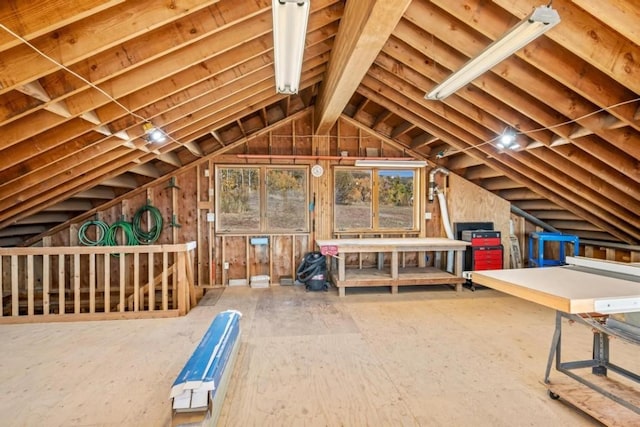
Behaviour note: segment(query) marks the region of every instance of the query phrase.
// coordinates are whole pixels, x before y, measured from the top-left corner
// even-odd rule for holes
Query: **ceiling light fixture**
[[[466,85],[485,72],[546,32],[560,22],[560,17],[557,11],[550,6],[539,6],[528,16],[497,40],[492,43],[474,58],[470,60],[461,68],[425,95],[425,99],[436,100],[442,100]]]
[[[146,122],[143,124],[143,128],[149,142],[156,142],[161,143],[166,141],[167,137],[164,131],[156,127],[150,122]]]
[[[427,165],[427,162],[422,160],[355,160],[355,166],[370,167],[395,168],[412,168],[423,167]]]
[[[272,0],[273,24],[274,53],[276,92],[284,94],[294,94],[298,92],[302,66],[305,42],[310,5],[310,0]]]
[[[499,149],[506,149],[515,150],[520,147],[516,139],[516,135],[515,131],[511,128],[507,128],[498,139],[498,141],[496,144]]]

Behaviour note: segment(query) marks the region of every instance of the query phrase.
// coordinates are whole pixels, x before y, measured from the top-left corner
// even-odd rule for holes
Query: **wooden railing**
[[[182,244],[138,246],[87,247],[56,247],[0,248],[0,287],[2,291],[2,303],[0,313],[0,323],[14,323],[164,317],[185,315],[196,302],[192,253],[196,246],[195,241]]]

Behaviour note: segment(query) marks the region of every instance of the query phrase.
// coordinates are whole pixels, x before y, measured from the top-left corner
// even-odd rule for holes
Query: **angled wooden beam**
[[[157,156],[158,160],[162,161],[163,162],[176,167],[179,168],[183,166],[182,162],[176,153],[172,151],[165,153]]]
[[[416,149],[425,145],[429,145],[438,140],[438,138],[429,134],[430,133],[424,132],[419,135],[413,138],[411,142],[411,148]]]
[[[129,170],[131,171],[129,172],[152,178],[158,178],[162,175],[160,171],[153,164],[149,163],[144,163],[136,166]]]
[[[194,141],[189,141],[181,144],[191,153],[195,156],[198,157],[202,157],[205,155],[198,143]]]
[[[29,7],[27,2],[16,0],[5,0],[0,3],[0,22],[24,38],[29,40],[61,27],[83,19],[108,8],[124,2],[126,0],[64,0],[52,2],[41,2],[35,7]],[[0,31],[0,51],[19,45],[21,42],[5,32]]]
[[[99,183],[102,186],[113,187],[131,189],[137,188],[139,184],[133,176],[129,174],[123,174],[116,177],[110,178]]]
[[[107,9],[90,18],[69,24],[64,30],[64,34],[75,35],[71,37],[48,37],[44,35],[30,41],[36,48],[43,52],[50,52],[56,61],[69,65],[124,42],[149,31],[149,28],[157,28],[182,16],[192,14],[196,11],[214,4],[218,0],[181,0],[180,8],[167,5],[160,5],[154,0],[140,0],[135,2],[126,2]],[[0,93],[4,93],[18,86],[35,80],[56,70],[57,66],[40,55],[24,44],[20,44],[3,52],[4,61],[0,60]],[[5,60],[11,57],[11,61]]]
[[[497,161],[496,153],[485,146],[469,147],[475,145],[473,137],[464,136],[458,130],[451,128],[446,121],[441,121],[434,117],[430,120],[425,120],[432,115],[428,110],[404,99],[394,92],[381,93],[381,87],[372,83],[371,88],[364,84],[359,87],[358,92],[368,97],[388,109],[392,110],[407,120],[414,122],[422,128],[428,128],[436,135],[456,148],[465,150],[470,155],[477,157],[501,171],[506,175],[525,184],[539,192],[545,197],[554,202],[600,226],[618,238],[626,242],[635,242],[639,235],[637,228],[630,228],[628,224],[615,218],[610,218],[609,214],[604,212],[594,213],[594,206],[589,202],[589,208],[584,208],[585,200],[577,194],[568,192],[543,174],[533,173],[530,169],[511,161],[504,163]],[[394,100],[386,97],[393,95],[402,99]],[[487,155],[493,156],[487,159]]]
[[[331,128],[341,113],[363,77],[407,8],[412,0],[363,0],[347,2],[330,60],[327,75],[321,84],[317,106],[315,129],[315,134],[326,134]]]
[[[45,212],[52,211],[50,212],[67,211],[75,211],[82,212],[90,210],[93,206],[89,201],[78,199],[68,199],[48,207],[43,211]]]
[[[75,198],[86,199],[103,199],[110,200],[114,198],[115,194],[111,188],[103,187],[96,187],[89,189],[79,193],[74,196]]]
[[[405,122],[395,127],[394,127],[390,135],[392,139],[394,139],[407,132],[415,128],[417,126],[416,125],[409,122]]]
[[[59,223],[67,221],[70,217],[68,214],[55,212],[48,212],[44,211],[41,213],[39,213],[20,220],[15,223],[19,225],[34,224],[55,223]],[[89,203],[89,209],[91,206]]]

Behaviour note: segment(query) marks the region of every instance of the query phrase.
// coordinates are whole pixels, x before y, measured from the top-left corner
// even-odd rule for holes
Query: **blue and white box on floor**
[[[216,425],[224,399],[237,354],[240,340],[240,319],[242,315],[239,311],[228,310],[218,314],[215,318],[199,344],[174,382],[170,394],[172,401],[172,426],[212,426]]]

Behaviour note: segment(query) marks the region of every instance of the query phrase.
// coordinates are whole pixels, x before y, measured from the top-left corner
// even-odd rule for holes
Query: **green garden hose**
[[[128,245],[133,246],[137,245],[137,241],[135,237],[131,223],[123,220],[119,220],[112,224],[109,228],[106,234],[105,239],[105,246],[111,246]],[[123,232],[124,238],[125,241],[120,244],[117,240],[117,235],[120,228]]]
[[[161,213],[159,209],[149,204],[146,204],[139,209],[135,214],[132,221],[133,231],[136,241],[140,244],[153,244],[159,237],[163,227],[163,221]],[[147,231],[142,230],[142,223],[145,212],[149,212],[151,219],[149,226],[149,230]],[[151,227],[151,223],[153,223],[153,227]]]
[[[82,245],[91,246],[101,246],[105,244],[105,239],[109,229],[109,225],[104,222],[99,220],[93,220],[85,222],[79,229],[78,232],[78,237],[79,241]],[[96,239],[94,240],[88,237],[87,236],[87,230],[94,225],[96,229]]]

